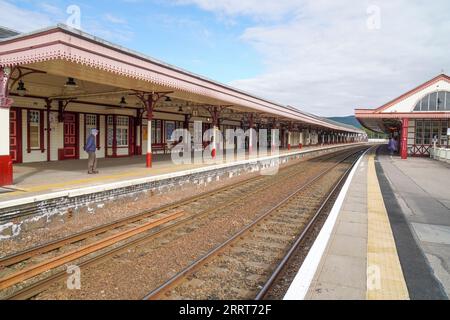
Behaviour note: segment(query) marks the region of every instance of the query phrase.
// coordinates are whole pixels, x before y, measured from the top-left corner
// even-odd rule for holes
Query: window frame
[[[100,115],[98,114],[85,113],[84,116],[84,146],[86,145],[87,139],[90,133],[90,130],[94,128],[97,129],[100,133]],[[95,117],[95,122],[96,122],[95,126],[89,125],[87,123],[88,117]],[[98,134],[96,138],[96,146],[97,150],[100,150],[101,146],[100,145],[100,134]]]
[[[36,151],[40,150],[42,153],[45,152],[44,139],[44,110],[42,109],[27,109],[26,118],[27,116],[27,153],[31,153],[32,151]],[[38,146],[31,146],[31,127],[37,127],[38,141]],[[39,118],[38,124],[37,125],[33,124],[32,126],[31,118],[31,114],[33,113],[36,112]]]
[[[420,98],[416,103],[412,111],[415,112],[441,112],[450,111],[450,91],[444,90],[435,90],[437,91],[430,92]],[[438,102],[441,94],[443,95],[442,108],[438,109]],[[430,102],[432,102],[431,96],[436,95],[434,100],[434,108],[430,110]],[[425,106],[424,104],[425,101]]]

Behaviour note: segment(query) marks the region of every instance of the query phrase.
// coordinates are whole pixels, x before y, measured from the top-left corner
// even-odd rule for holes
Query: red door
[[[129,156],[131,156],[135,154],[136,136],[135,120],[133,117],[129,117],[129,131],[128,129],[129,135]]]
[[[12,159],[13,163],[22,163],[22,138],[21,131],[22,133],[21,126],[21,110],[17,108],[11,108],[10,111],[10,155]]]
[[[72,113],[64,113],[64,144],[63,159],[78,159],[78,126],[77,115]]]

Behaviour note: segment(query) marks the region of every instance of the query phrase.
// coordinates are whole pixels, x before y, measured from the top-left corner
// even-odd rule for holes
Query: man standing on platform
[[[96,152],[96,136],[98,135],[99,131],[96,129],[92,129],[85,146],[84,149],[88,154],[88,174],[96,174],[100,173],[96,170],[97,165]]]

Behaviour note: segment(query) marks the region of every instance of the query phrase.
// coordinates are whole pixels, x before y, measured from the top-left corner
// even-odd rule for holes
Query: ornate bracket
[[[219,126],[219,122],[221,113],[226,109],[230,107],[231,106],[202,106],[210,113],[212,120],[212,122],[214,126]]]
[[[66,100],[58,100],[58,120],[59,122],[63,122],[64,120],[64,114],[67,107],[69,103],[74,101],[76,99],[68,99]]]
[[[174,92],[172,91],[168,91],[170,92],[150,92],[152,93],[144,92],[136,92],[134,95],[142,101],[145,107],[143,114],[146,110],[147,112],[147,117],[148,121],[153,119],[153,114],[155,107],[156,103],[162,98],[167,96],[169,94]]]
[[[249,127],[250,128],[254,128],[255,122],[255,117],[254,113],[248,112],[250,113],[244,113],[243,116],[242,121],[248,123]]]
[[[11,75],[10,80],[12,80],[12,82],[7,86],[9,87],[8,90],[11,90],[19,80],[23,79],[26,76],[37,73],[46,74],[46,72],[29,68],[25,67],[15,66],[11,71]],[[18,71],[18,75],[15,77],[11,76],[16,72],[14,71]]]
[[[136,125],[139,126],[141,126],[142,125],[143,115],[145,111],[145,110],[143,107],[142,109],[138,109],[137,112],[137,121]]]
[[[12,105],[13,101],[9,96],[9,91],[8,82],[10,78],[11,74],[11,70],[8,68],[0,67],[0,108],[8,108]]]

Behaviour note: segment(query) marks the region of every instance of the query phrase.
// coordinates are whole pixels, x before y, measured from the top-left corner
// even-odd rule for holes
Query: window
[[[429,100],[429,111],[436,111],[437,94],[437,92],[436,92],[429,94],[430,99]]]
[[[431,121],[427,120],[425,120],[424,123],[424,133],[423,144],[431,144]]]
[[[128,147],[129,143],[129,116],[117,116],[107,115],[107,146],[111,148],[118,147]],[[114,129],[114,121],[115,123],[115,132]],[[115,141],[115,146],[114,144]]]
[[[151,140],[152,144],[155,144],[156,142],[156,121],[154,120],[152,120],[151,125]]]
[[[97,129],[97,115],[86,114],[85,117],[85,135],[86,139],[84,140],[87,140],[87,137],[91,134],[91,130],[93,129]]]
[[[414,107],[414,111],[450,111],[450,92],[446,91],[436,91],[438,92],[433,92],[424,96],[421,100],[417,102],[416,106]]]
[[[167,141],[171,140],[171,136],[173,132],[175,129],[175,122],[171,121],[165,121],[165,137],[166,141]]]
[[[28,148],[31,149],[40,149],[41,147],[41,143],[40,138],[41,140],[40,123],[41,122],[40,115],[40,111],[32,110],[31,109],[28,113],[29,121],[29,144]]]
[[[152,120],[152,128],[151,132],[152,144],[158,144],[162,143],[162,131],[161,133],[162,127],[162,120]]]
[[[446,92],[442,91],[441,90],[438,94],[437,105],[437,111],[440,111],[445,110],[445,98]]]
[[[438,146],[447,146],[448,144],[447,129],[449,124],[447,120],[416,120],[415,131],[415,145],[433,145],[433,138],[436,137]]]
[[[447,146],[448,144],[447,128],[449,127],[449,124],[447,120],[442,120],[441,123],[441,128],[440,139],[439,144],[442,146]]]
[[[114,126],[113,128],[114,122],[114,116],[110,115],[108,115],[107,118],[107,146],[109,147],[113,147],[114,131]]]
[[[162,143],[162,133],[161,135],[162,127],[162,120],[156,120],[156,139],[157,143]]]
[[[128,145],[128,136],[129,124],[129,120],[128,116],[117,116],[116,119],[116,139],[117,147],[127,147]]]

